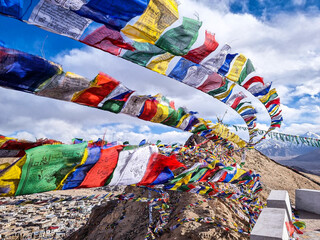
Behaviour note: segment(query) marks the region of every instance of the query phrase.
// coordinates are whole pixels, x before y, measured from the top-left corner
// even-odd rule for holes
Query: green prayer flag
[[[71,145],[45,145],[30,149],[26,151],[27,158],[22,170],[21,178],[15,195],[20,195],[36,193],[55,190],[68,173],[76,166],[80,164],[87,146],[87,142]]]
[[[192,133],[196,133],[201,132],[207,130],[207,127],[203,124],[197,127],[193,130],[192,129]]]
[[[168,126],[170,126],[175,127],[179,122],[180,120],[186,113],[184,109],[185,108],[178,108],[178,110],[175,110],[169,107],[169,114],[167,118],[161,123]]]
[[[273,93],[268,99],[266,102],[263,103],[266,104],[271,101],[277,98],[278,96],[278,94],[277,93]]]
[[[105,102],[101,108],[101,109],[109,111],[115,113],[119,113],[122,109],[125,103],[125,101],[109,100]]]
[[[126,51],[124,55],[121,57],[132,62],[138,64],[145,67],[152,57],[165,53],[165,51],[149,43],[146,43],[134,42],[133,46],[137,49],[134,51],[129,51],[131,50]]]
[[[228,89],[229,82],[225,82],[225,84],[219,88],[212,91],[209,91],[208,94],[212,96],[215,96],[222,93],[226,92]]]
[[[237,111],[247,102],[240,102],[235,109],[235,111]]]
[[[254,71],[255,71],[254,67],[250,59],[248,59],[245,66],[242,71],[238,80],[238,84],[241,85],[242,83],[248,75]]]
[[[280,138],[283,142],[284,140],[284,134],[280,134],[282,133],[278,134],[280,135]]]
[[[190,190],[191,189],[187,186],[189,185],[183,185],[181,186],[176,190],[179,191],[185,192]]]
[[[182,173],[177,176],[173,179],[171,180],[167,183],[164,184],[167,185],[175,184],[184,178],[188,175],[198,171],[199,169],[199,165],[194,165],[194,166]]]
[[[156,43],[156,46],[161,47],[159,48],[163,49],[172,54],[178,56],[186,55],[196,40],[198,36],[198,32],[202,24],[203,23],[199,21],[185,17],[184,16],[182,25],[179,26],[175,28],[169,30],[162,35]]]
[[[198,181],[200,177],[204,175],[206,171],[210,168],[201,168],[203,169],[199,169],[199,171],[193,174],[192,178],[190,179],[189,183],[192,183]]]

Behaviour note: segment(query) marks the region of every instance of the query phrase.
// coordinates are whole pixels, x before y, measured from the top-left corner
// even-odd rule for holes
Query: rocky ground
[[[236,229],[242,229],[246,232],[250,231],[248,221],[241,214],[237,213],[235,209],[240,209],[234,201],[227,199],[218,199],[208,200],[203,196],[191,193],[183,193],[172,191],[168,191],[169,195],[168,223],[164,228],[163,233],[155,237],[157,239],[245,239],[249,239],[248,235],[233,230]],[[110,239],[114,240],[133,239],[144,239],[147,233],[150,219],[148,202],[136,202],[129,200],[113,200],[100,205],[95,206],[86,224],[66,238],[71,240],[84,239]],[[260,174],[263,189],[259,194],[260,199],[265,202],[271,189],[286,190],[289,192],[291,202],[294,206],[295,195],[295,189],[299,188],[316,189],[320,189],[320,177],[310,174],[302,173],[281,165],[265,156],[255,149],[251,149],[246,151],[246,162],[243,169],[249,170],[253,170]],[[135,197],[145,197],[158,198],[162,196],[155,192],[150,192],[151,196],[147,190],[131,186],[124,189],[83,189],[64,191],[55,191],[47,193],[54,195],[62,195],[80,196],[94,194],[99,194],[106,191],[114,190],[118,193],[125,192],[135,193]],[[307,223],[307,228],[312,236],[318,233],[314,231],[319,229],[317,219],[310,220],[307,215],[304,219]],[[200,222],[194,221],[186,222],[177,227],[178,219],[202,218],[200,217],[209,217],[213,219],[216,224],[209,222]],[[152,219],[155,223],[159,218],[159,211],[153,208],[152,213]],[[241,155],[235,154],[234,159],[239,163],[241,160]],[[210,148],[213,144],[207,143],[205,147]],[[309,235],[305,235],[309,239],[313,239]],[[194,203],[194,207],[189,205]],[[12,162],[16,159],[12,158]],[[308,220],[310,224],[308,228]]]

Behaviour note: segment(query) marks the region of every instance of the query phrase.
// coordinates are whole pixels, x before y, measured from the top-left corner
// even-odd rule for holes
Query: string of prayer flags
[[[6,87],[46,97],[55,98],[61,100],[70,101],[79,104],[97,108],[115,113],[124,113],[133,117],[137,117],[147,121],[163,124],[180,129],[184,131],[192,132],[197,124],[204,121],[195,116],[196,112],[187,110],[182,108],[175,109],[174,103],[170,101],[161,95],[152,96],[140,95],[134,94],[134,91],[129,89],[125,86],[110,76],[104,73],[99,73],[92,81],[72,73],[64,73],[61,67],[55,68],[56,65],[48,63],[51,68],[59,70],[59,72],[52,76],[42,70],[28,68],[21,74],[16,75],[14,81],[11,81],[10,75],[12,71],[15,73],[14,66],[15,62],[2,61],[1,64],[1,69],[5,69],[9,68],[11,72],[5,71],[1,74],[0,86]],[[38,57],[23,53],[29,61]],[[235,142],[244,145],[238,137]],[[10,53],[10,49],[0,47],[6,51]],[[35,87],[21,87],[22,84]],[[27,73],[31,71],[32,78]],[[209,129],[214,126],[208,125]]]
[[[72,0],[64,2],[44,0],[37,0],[28,5],[12,0],[0,2],[0,13],[40,27],[49,31],[75,39],[79,41],[130,61],[164,75],[174,78],[209,94],[216,89],[224,90],[222,80],[226,82],[231,81],[247,89],[256,96],[267,95],[269,87],[252,90],[252,88],[248,89],[248,83],[253,83],[256,79],[247,81],[254,71],[253,63],[242,54],[230,53],[230,46],[226,45],[213,57],[207,60],[206,59],[218,46],[214,35],[206,31],[204,44],[199,47],[190,50],[198,37],[198,33],[202,23],[198,20],[182,17],[180,26],[172,28],[169,27],[179,19],[178,4],[173,0],[168,1],[162,0],[135,0],[128,3],[123,0],[115,2],[108,0],[103,4],[97,0],[80,1]],[[65,81],[76,78],[79,84],[79,92],[85,83],[70,74],[63,74],[56,78],[56,83],[59,87]],[[110,100],[106,104],[105,108],[114,112],[120,112],[124,102],[117,100]],[[275,101],[266,106],[271,118],[281,101]],[[171,72],[167,74],[170,62],[176,56],[183,56]],[[270,131],[281,125],[282,118],[271,119]],[[225,95],[221,92],[222,96],[216,98],[225,103],[235,93],[229,92]],[[254,117],[245,122],[250,130],[254,129],[256,125]],[[66,93],[62,96],[56,96],[56,98],[70,100],[70,94]],[[252,140],[256,136],[251,134],[253,131],[249,131],[250,143],[253,144]],[[217,74],[221,76],[220,83]],[[214,77],[216,85],[212,82]],[[125,34],[124,38],[120,33]],[[237,107],[231,104],[232,108]],[[187,63],[183,60],[191,62]]]
[[[140,146],[129,146],[108,144],[99,140],[96,142],[84,142],[80,140],[76,143],[69,145],[58,143],[51,140],[51,144],[31,148],[25,151],[25,155],[13,163],[1,168],[0,177],[0,186],[1,196],[8,196],[30,194],[61,189],[63,190],[68,189],[100,187],[106,185],[128,185],[135,184],[143,186],[155,186],[161,184],[165,184],[165,188],[174,190],[195,192],[201,194],[210,194],[212,191],[209,186],[204,187],[200,186],[194,187],[190,184],[197,182],[228,182],[235,183],[245,180],[254,180],[254,175],[239,168],[239,166],[226,166],[219,161],[215,161],[210,164],[203,162],[196,163],[189,170],[184,164],[177,160],[174,154],[167,155],[160,154],[157,146],[145,144]],[[12,141],[12,139],[2,137],[1,139],[5,141],[0,150],[6,150],[6,142]],[[175,176],[172,172],[179,168],[185,168],[186,170]],[[16,144],[14,150],[21,150],[23,145]],[[180,148],[181,153],[186,154],[186,149]],[[30,145],[37,146],[37,144],[29,142]],[[195,152],[192,149],[190,153]],[[19,143],[20,141],[13,139]]]
[[[320,139],[295,135],[287,134],[276,132],[270,132],[263,130],[259,130],[258,129],[257,134],[269,137],[269,138],[283,141],[284,142],[288,142],[292,143],[297,144],[297,145],[302,144],[313,147],[319,147],[320,149]],[[247,127],[233,125],[229,125],[233,127],[234,127],[236,131],[241,130],[247,130]],[[282,121],[281,116],[282,115],[278,115],[277,117],[275,121]],[[279,117],[281,119],[277,120]]]
[[[44,145],[27,150],[24,156],[16,162],[1,170],[0,175],[0,191],[1,196],[22,195],[62,189],[85,188],[100,187],[106,185],[128,185],[135,184],[148,185],[153,183],[165,168],[169,168],[171,171],[177,168],[186,166],[176,160],[174,156],[167,157],[158,153],[158,148],[153,145],[147,145],[126,150],[122,145],[117,145],[106,149],[104,146],[96,147],[89,147],[87,142],[69,145],[62,144],[48,145]]]

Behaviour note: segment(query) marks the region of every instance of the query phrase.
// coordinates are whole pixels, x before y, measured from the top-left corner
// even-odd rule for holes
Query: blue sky
[[[302,134],[308,131],[320,133],[320,48],[319,44],[320,32],[319,3],[315,1],[296,0],[292,1],[235,1],[183,0],[179,7],[180,15],[193,17],[196,11],[203,22],[202,32],[207,29],[215,34],[220,46],[227,42],[233,47],[231,51],[243,53],[251,59],[257,70],[266,81],[272,81],[280,95],[285,120],[281,132],[296,134]],[[43,137],[55,138],[66,142],[74,137],[94,139],[105,135],[113,140],[128,140],[137,142],[144,138],[154,141],[160,138],[164,142],[184,142],[189,134],[167,127],[146,122],[123,115],[118,115],[51,99],[41,98],[27,94],[0,88],[0,110],[3,116],[0,120],[0,134],[31,139]],[[76,41],[0,15],[0,38],[7,46],[44,57],[61,64],[65,71],[71,71],[91,79],[100,71],[104,71],[138,92],[142,94],[151,94],[162,93],[169,98],[175,100],[177,106],[185,106],[190,110],[198,111],[200,116],[215,120],[217,116],[221,117],[226,109],[223,104],[202,93],[119,58],[86,46]],[[225,118],[226,123],[243,124],[243,120],[229,108]],[[258,126],[265,129],[269,120],[260,104],[256,104],[260,113]],[[203,40],[201,33],[196,44],[200,45]]]
[[[61,36],[60,35],[43,30],[35,26],[27,24],[18,20],[0,15],[1,40],[5,43],[7,47],[11,48],[16,49],[40,56],[42,56],[42,51],[47,59],[51,59],[58,54],[63,54],[63,52],[67,52],[71,49],[76,48],[81,48],[85,46],[85,45],[79,42],[69,38]]]
[[[268,20],[272,19],[274,15],[277,15],[283,13],[288,14],[286,13],[294,14],[298,12],[302,12],[306,14],[317,14],[319,10],[320,4],[319,0],[297,0],[293,1],[287,0],[247,0],[245,1],[233,1],[230,5],[230,11],[234,13],[248,13],[253,15],[259,18],[264,18]]]

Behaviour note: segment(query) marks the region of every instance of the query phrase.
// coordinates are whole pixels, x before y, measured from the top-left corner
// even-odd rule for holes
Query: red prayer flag
[[[78,188],[86,188],[99,187],[104,186],[104,185],[113,172],[117,164],[118,160],[119,152],[123,149],[123,145],[118,145],[113,147],[105,149],[101,149],[101,154],[99,159],[97,162],[90,170],[87,174],[85,178]]]
[[[215,51],[219,44],[215,39],[215,34],[213,34],[211,33],[206,31],[205,34],[205,40],[204,44],[199,47],[189,51],[187,55],[181,56],[195,63],[199,63],[198,64],[212,52]]]
[[[100,72],[96,77],[95,80],[95,84],[87,89],[83,90],[84,91],[79,92],[79,96],[75,97],[76,98],[71,101],[81,104],[90,106],[97,107],[99,103],[115,89],[119,84],[119,82],[110,76],[104,73]]]
[[[210,75],[209,74],[206,80],[198,87],[196,88],[203,92],[207,92],[220,88],[223,84],[224,82],[222,77],[217,73],[214,73]]]
[[[270,105],[275,104],[279,105],[280,103],[280,98],[277,98],[273,100],[268,102],[265,106],[267,109]]]
[[[290,237],[292,237],[295,231],[294,225],[293,225],[291,221],[287,222],[285,222],[286,226],[287,229]]]
[[[129,50],[134,51],[135,49],[132,45],[126,42],[118,31],[110,29],[105,26],[102,26],[94,31],[88,35],[82,40],[80,41],[86,44],[103,50],[117,56],[120,54],[122,48],[125,49]]]
[[[251,78],[243,85],[242,86],[246,89],[248,89],[251,85],[252,84],[256,82],[259,82],[263,84],[264,86],[264,83],[263,78],[258,76],[255,76]]]
[[[157,111],[157,103],[159,103],[155,100],[148,100],[150,99],[146,100],[144,105],[142,113],[137,117],[144,120],[149,121],[154,117]]]
[[[209,178],[211,177],[220,169],[219,166],[217,166],[213,169],[206,170],[208,171],[201,177],[202,178],[197,181],[201,182],[208,182]]]
[[[186,168],[186,166],[182,163],[178,161],[175,155],[167,156],[156,153],[153,153],[150,158],[147,167],[146,171],[143,178],[142,179],[139,183],[138,185],[148,185],[155,181],[159,175],[164,169],[166,167],[168,167],[172,171],[178,168],[182,167]]]
[[[236,108],[242,99],[244,99],[244,96],[240,96],[236,98],[231,106],[231,108],[236,109]]]

